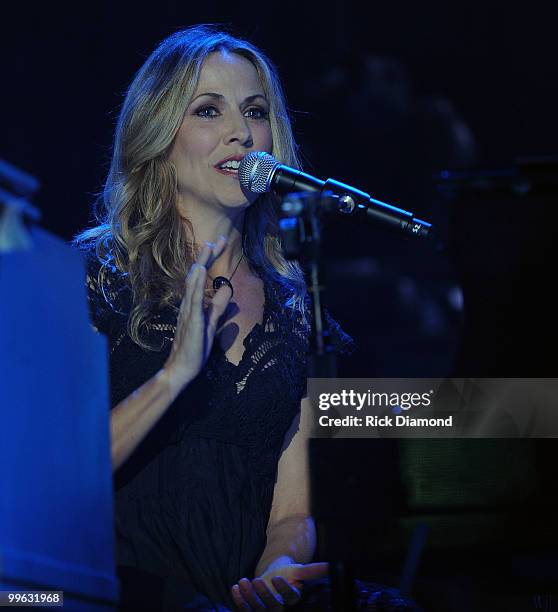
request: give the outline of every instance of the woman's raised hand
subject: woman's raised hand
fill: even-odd
[[[230,288],[226,286],[221,286],[204,309],[204,295],[208,269],[224,250],[226,239],[221,235],[215,243],[205,243],[196,261],[192,266],[186,279],[186,290],[180,306],[175,336],[170,354],[165,364],[171,387],[171,393],[175,396],[194,378],[198,375],[206,362],[212,347],[219,318],[223,315],[232,296]]]

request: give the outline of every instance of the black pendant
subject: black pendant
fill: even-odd
[[[222,276],[219,276],[213,279],[213,288],[216,292],[220,287],[224,286],[228,286],[230,288],[231,292],[231,298],[234,293],[234,291],[231,282],[226,278]]]

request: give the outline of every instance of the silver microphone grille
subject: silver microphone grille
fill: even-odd
[[[254,193],[265,193],[271,191],[271,179],[275,170],[279,163],[274,157],[267,153],[259,151],[260,152],[250,152],[241,160],[238,171],[240,183],[244,189]]]

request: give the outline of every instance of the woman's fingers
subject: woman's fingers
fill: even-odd
[[[209,270],[217,259],[221,256],[227,244],[227,239],[223,236],[221,234],[215,242],[205,242],[204,246],[197,261],[205,266]],[[209,254],[207,251],[208,248]]]
[[[246,578],[242,578],[238,583],[241,594],[244,599],[251,607],[251,609],[258,610],[265,610],[267,607],[260,598],[255,591],[252,585],[251,581]]]
[[[198,271],[197,269],[197,265],[193,264],[190,269],[187,275],[185,283],[185,293],[182,300],[180,308],[180,314],[187,310],[189,312],[193,294],[196,283],[196,279]]]
[[[231,588],[232,595],[236,605],[239,610],[267,610],[273,612],[281,612],[285,609],[282,600],[272,593],[272,592],[262,579],[257,579],[251,580],[243,578]]]
[[[214,247],[214,243],[208,242],[206,241],[203,246],[196,260],[196,263],[207,267],[211,267],[208,264],[212,256],[212,252]]]
[[[279,611],[283,610],[283,602],[279,599],[273,594],[265,583],[261,578],[255,578],[252,583],[256,592],[267,607],[267,609],[274,611]]]
[[[194,283],[194,287],[190,307],[190,313],[198,317],[203,315],[203,300],[206,282],[207,270],[203,265],[196,264],[196,275]]]
[[[210,351],[218,321],[224,312],[232,296],[231,290],[227,287],[222,287],[210,302],[208,311],[204,313],[205,295],[207,276],[207,270],[215,259],[222,253],[226,245],[226,239],[221,235],[215,243],[205,242],[198,255],[197,261],[192,265],[186,278],[184,295],[180,307],[175,338],[169,364],[180,373],[189,368],[196,376],[204,365]]]
[[[227,239],[222,235],[220,235],[214,244],[211,264],[221,255],[227,243]]]
[[[279,576],[274,576],[271,580],[274,587],[282,598],[286,605],[294,605],[300,600],[301,594],[300,590],[295,587],[287,582],[283,577]]]
[[[186,279],[186,290],[182,305],[191,313],[192,305],[192,301],[198,285],[200,273],[204,278],[204,283],[203,287],[205,288],[205,276],[211,260],[213,258],[212,254],[215,246],[213,243],[205,242],[198,256],[197,260],[191,267]],[[198,298],[200,294],[196,294],[196,298]]]
[[[245,601],[240,591],[240,588],[238,584],[234,584],[231,589],[232,596],[236,606],[239,611],[249,612],[251,608],[249,604]]]
[[[209,270],[215,261],[222,253],[227,243],[226,237],[220,235],[214,243],[206,241],[203,246],[197,259],[197,263],[204,265]]]

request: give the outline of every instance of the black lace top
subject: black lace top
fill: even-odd
[[[244,353],[238,366],[229,362],[217,341],[202,372],[177,399],[115,476],[117,565],[139,568],[164,577],[173,576],[211,600],[232,606],[230,587],[242,577],[253,577],[257,562],[264,548],[278,462],[286,431],[298,413],[306,382],[306,358],[309,330],[285,305],[288,295],[278,282],[264,277],[265,299],[263,324],[256,324],[244,340]],[[162,345],[161,351],[146,351],[133,342],[126,333],[127,314],[131,304],[131,293],[121,276],[109,268],[102,267],[91,253],[87,258],[87,282],[89,303],[94,326],[109,337],[110,356],[111,404],[116,405],[152,377],[163,365],[169,353],[175,330],[176,310],[170,307],[158,312],[149,325],[149,339]],[[335,344],[342,350],[353,342],[327,314],[327,321]]]

